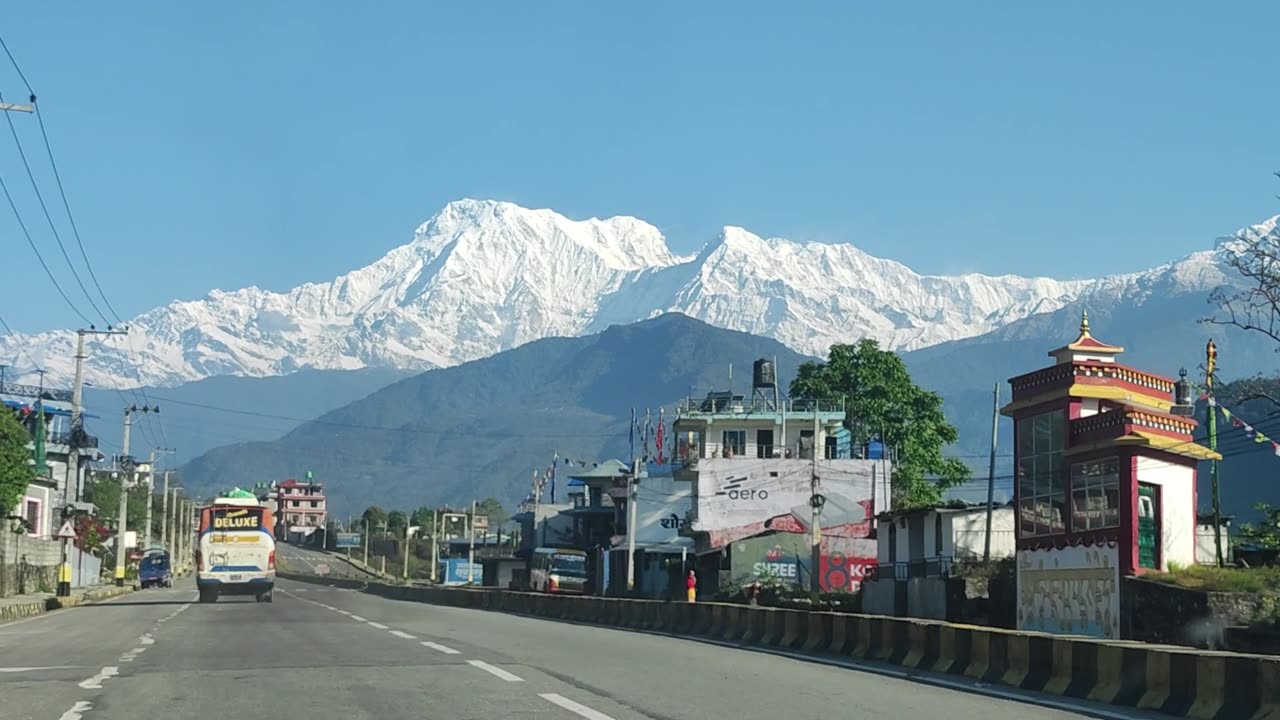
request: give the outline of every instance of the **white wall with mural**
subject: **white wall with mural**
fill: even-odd
[[[691,539],[679,536],[680,525],[692,505],[693,488],[689,482],[676,482],[670,473],[643,476],[636,489],[637,504],[636,509],[636,541],[638,546],[692,545]]]
[[[1113,541],[1106,544],[1073,546],[1019,551],[1017,555],[1017,629],[1118,639],[1120,622],[1119,561],[1118,543]]]

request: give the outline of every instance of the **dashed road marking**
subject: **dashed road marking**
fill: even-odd
[[[116,666],[104,666],[98,674],[79,683],[79,687],[87,689],[101,689],[103,681],[111,677],[118,675],[120,669]]]
[[[78,701],[73,707],[65,712],[60,716],[59,720],[80,720],[84,714],[92,709],[93,705],[87,701]]]
[[[614,720],[610,716],[588,707],[555,693],[539,693],[540,697],[561,707],[590,720]]]
[[[136,658],[136,657],[147,649],[146,647],[137,647],[121,655],[119,659],[123,662],[133,662]]]
[[[389,627],[383,624],[371,621],[369,620],[367,624],[376,629],[385,630]]]
[[[359,622],[368,622],[367,619],[360,616],[354,614],[350,614],[351,619],[355,620]]]
[[[459,654],[459,651],[443,645],[429,641],[421,641],[422,645],[445,654]]]
[[[145,633],[139,637],[139,641],[144,645],[151,645],[155,644],[155,640],[153,636],[149,633]]]
[[[32,667],[0,667],[0,673],[16,673],[23,672],[42,671],[60,669],[73,669],[81,666],[34,666]]]
[[[479,660],[467,660],[468,664],[483,670],[507,682],[523,682],[523,679],[503,669]]]
[[[416,637],[408,633],[398,630],[393,630],[389,633],[391,634],[404,639],[414,640]]]

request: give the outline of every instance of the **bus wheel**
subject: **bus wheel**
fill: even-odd
[[[212,603],[216,601],[217,597],[216,589],[201,587],[199,591],[199,602],[204,603]]]
[[[273,602],[273,590],[265,593],[259,596],[262,602],[271,603]]]

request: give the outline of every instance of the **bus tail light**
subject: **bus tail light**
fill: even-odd
[[[559,582],[557,577],[553,575],[549,579],[549,590],[553,592],[557,591],[559,588]]]
[[[273,550],[269,552],[268,561],[268,570],[275,570],[276,554],[274,550]]]

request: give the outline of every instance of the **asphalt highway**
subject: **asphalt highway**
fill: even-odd
[[[391,600],[326,585],[279,580],[273,603],[255,603],[252,597],[223,598],[214,604],[197,604],[193,580],[183,579],[176,588],[141,591],[109,601],[0,625],[0,720],[77,720],[157,718],[260,718],[338,720],[546,718],[564,720],[704,720],[711,718],[866,719],[946,718],[950,720],[1054,720],[1095,716],[1077,709],[1044,707],[1008,698],[921,683],[908,679],[690,640],[500,614]],[[1108,717],[1154,717],[1113,711]],[[291,547],[281,557],[298,557]]]

